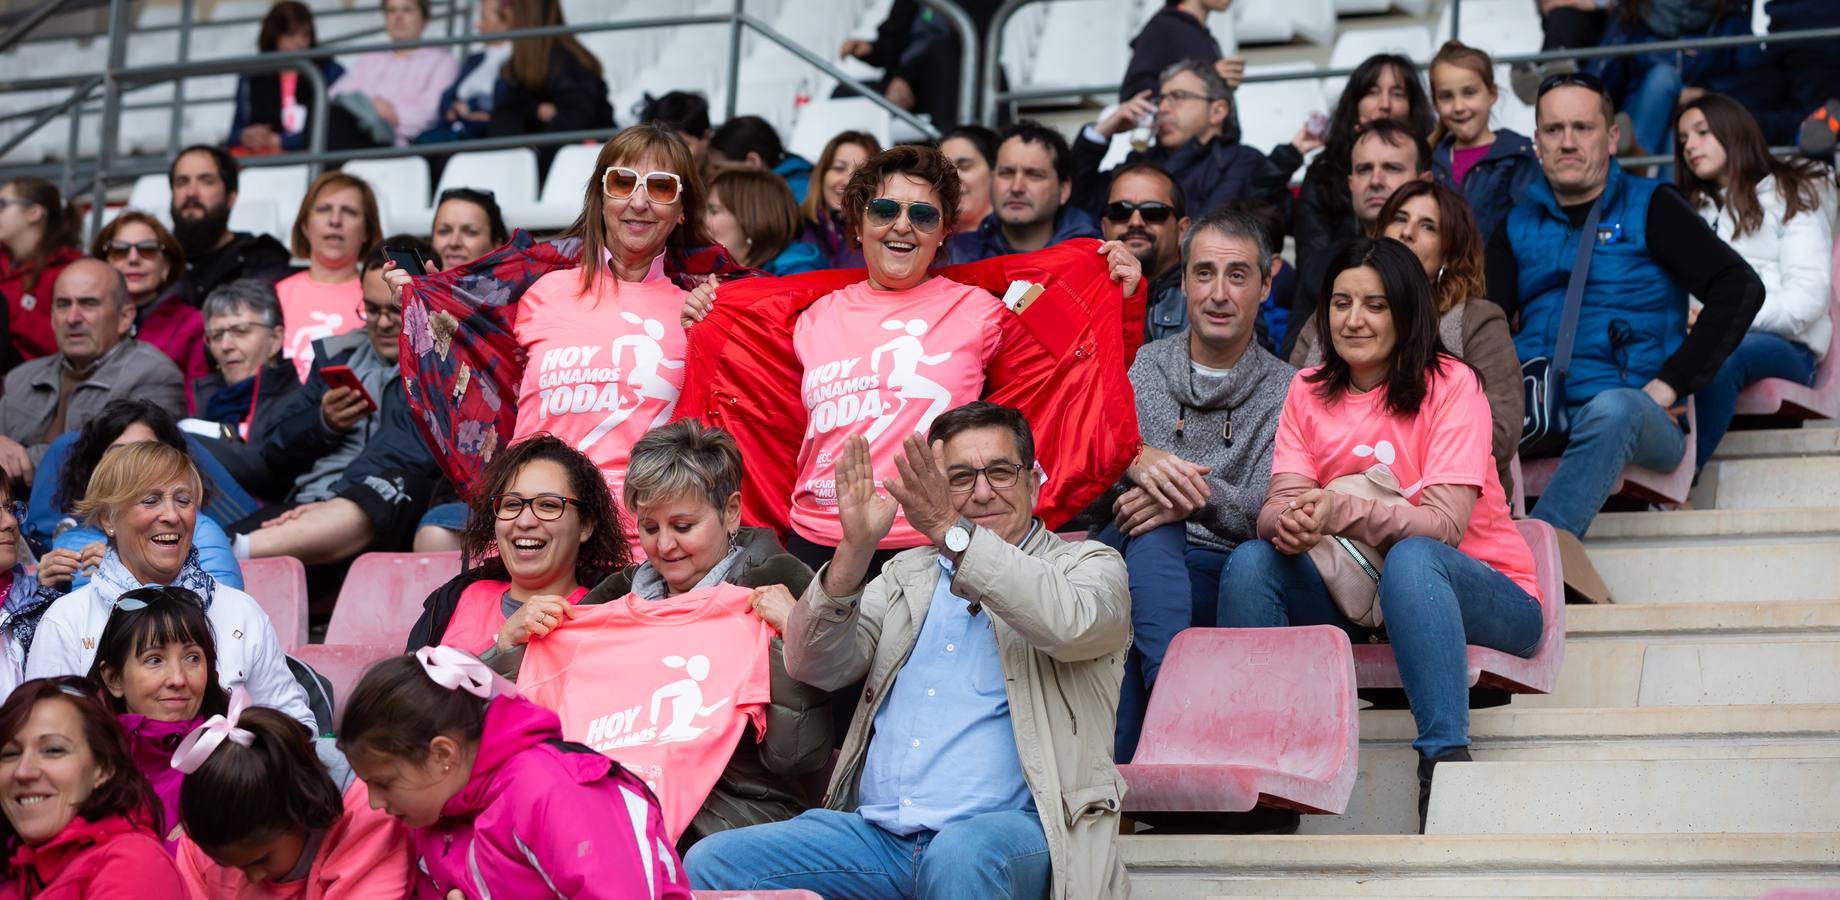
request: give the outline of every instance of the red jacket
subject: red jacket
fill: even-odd
[[[182,281],[174,283],[137,316],[136,337],[160,349],[181,371],[186,387],[187,413],[197,411],[190,388],[195,381],[209,374],[210,368],[206,355],[203,318],[199,309],[191,305],[187,299],[188,288]]]
[[[1096,251],[1098,240],[1074,239],[1044,250],[940,269],[935,273],[1003,296],[1013,280],[1044,284],[1045,292],[1021,314],[1004,317],[1001,352],[987,370],[985,399],[1021,409],[1034,431],[1038,459],[1048,478],[1037,502],[1036,515],[1055,528],[1087,505],[1118,480],[1141,444],[1128,368],[1142,337],[1145,308],[1144,286],[1127,299],[1110,280],[1108,263]],[[825,295],[866,277],[862,270],[814,272],[785,278],[740,280],[721,285],[711,314],[689,332],[684,388],[674,418],[693,417],[733,433],[747,466],[742,488],[743,522],[786,532],[795,468],[807,417],[799,389],[802,370],[792,348],[793,329],[799,313]]]
[[[13,259],[4,250],[0,250],[0,293],[7,305],[8,326],[13,348],[20,362],[48,355],[57,350],[51,323],[52,290],[56,280],[68,264],[81,257],[81,253],[72,248],[63,248],[50,253],[39,272],[33,277],[25,265]]]
[[[158,837],[150,829],[117,815],[93,822],[75,816],[62,832],[40,846],[21,845],[12,854],[5,885],[0,888],[0,898],[42,898],[46,900],[186,900],[188,893],[171,858],[166,854]]]

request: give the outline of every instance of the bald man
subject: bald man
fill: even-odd
[[[10,476],[29,480],[51,441],[66,433],[80,429],[114,399],[147,399],[169,410],[176,420],[186,414],[182,374],[163,352],[130,336],[136,315],[121,274],[101,260],[85,258],[69,264],[54,284],[51,316],[58,352],[20,365],[6,376],[4,397],[0,397],[0,464]]]

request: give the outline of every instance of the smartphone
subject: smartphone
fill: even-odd
[[[413,276],[419,277],[427,275],[426,267],[418,252],[412,248],[399,249],[386,247],[386,253],[389,259],[395,262],[397,267]]]
[[[331,365],[320,368],[320,374],[329,389],[338,388],[349,388],[357,392],[364,400],[373,412],[378,408],[377,403],[350,367],[341,365]]]

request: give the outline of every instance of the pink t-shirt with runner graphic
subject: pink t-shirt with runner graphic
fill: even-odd
[[[555,271],[537,280],[521,299],[514,327],[517,341],[528,356],[519,390],[514,440],[546,431],[584,453],[600,469],[618,505],[632,445],[649,430],[669,422],[683,384],[686,340],[680,317],[686,293],[664,276],[661,255],[642,282],[621,282],[604,269],[589,293],[581,292],[579,270]]]
[[[509,581],[479,580],[463,589],[447,625],[438,643],[480,655],[495,644],[507,618],[503,610],[503,597],[512,585]],[[578,605],[587,595],[588,587],[579,587],[565,599],[571,604]]]
[[[363,298],[360,278],[338,283],[315,282],[306,270],[280,280],[275,286],[284,318],[284,355],[293,361],[303,383],[311,373],[314,341],[350,332],[364,325],[360,315]]]
[[[631,594],[603,605],[588,607],[548,635],[530,640],[518,676],[519,693],[558,714],[565,739],[580,742],[614,759],[643,779],[660,800],[673,841],[688,827],[732,757],[748,723],[758,738],[765,735],[765,708],[770,699],[770,649],[773,631],[749,606],[751,590],[725,583],[654,602]]]
[[[790,524],[798,534],[816,543],[834,547],[843,539],[836,501],[835,462],[850,434],[862,434],[867,440],[877,482],[896,476],[895,460],[907,435],[925,431],[939,414],[982,396],[986,364],[998,353],[1004,305],[988,291],[935,276],[908,291],[877,291],[862,281],[826,295],[804,311],[794,327],[794,348],[804,370],[801,393],[809,415],[792,498]],[[913,547],[926,540],[899,514],[881,548]]]
[[[1382,467],[1391,470],[1408,502],[1419,505],[1424,487],[1441,484],[1473,486],[1481,490],[1458,550],[1504,574],[1535,599],[1541,599],[1531,551],[1513,524],[1491,452],[1491,418],[1487,398],[1471,368],[1458,361],[1443,357],[1440,371],[1427,377],[1427,392],[1417,416],[1406,418],[1387,413],[1382,389],[1343,394],[1335,404],[1325,404],[1305,377],[1317,369],[1307,369],[1294,376],[1278,423],[1271,474],[1300,474],[1323,486],[1338,478]]]

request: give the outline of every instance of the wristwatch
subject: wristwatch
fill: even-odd
[[[948,528],[944,534],[944,545],[947,550],[956,554],[962,554],[969,548],[975,526],[967,519],[961,517],[959,521]]]

